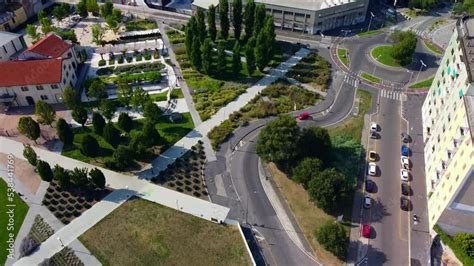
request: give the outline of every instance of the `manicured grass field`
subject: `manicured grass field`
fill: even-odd
[[[357,35],[363,37],[363,36],[374,35],[383,33],[383,31],[381,30],[372,30],[368,31],[357,33]]]
[[[421,81],[410,85],[409,88],[415,89],[428,88],[430,87],[434,79],[434,77],[431,77],[431,78],[424,80]]]
[[[368,72],[362,72],[361,75],[361,77],[367,80],[378,84],[381,83],[381,79],[377,77],[367,73]]]
[[[338,56],[341,61],[345,66],[349,66],[349,60],[347,50],[348,49],[340,48],[338,50]]]
[[[89,249],[104,266],[109,265],[252,265],[242,238],[237,228],[214,223],[142,199],[132,198],[114,211],[80,237],[81,242]]]
[[[372,48],[371,54],[374,59],[383,64],[386,65],[393,67],[401,67],[401,66],[396,59],[394,59],[391,55],[392,46],[384,45],[380,45],[382,46],[378,46],[373,49]]]
[[[164,92],[153,94],[149,94],[151,100],[157,102],[162,101],[166,101],[167,99],[168,90]],[[181,89],[174,89],[172,93],[171,98],[174,99],[185,98]]]
[[[5,263],[8,253],[7,249],[8,245],[9,234],[12,233],[14,234],[13,240],[15,240],[17,234],[29,209],[28,205],[18,196],[16,192],[13,195],[13,202],[9,201],[8,194],[10,193],[8,190],[8,186],[4,179],[0,178],[0,206],[2,206],[2,213],[0,216],[0,227],[2,232],[0,235],[0,264],[2,265]],[[6,212],[10,209],[14,209],[14,215],[12,224],[9,223],[9,216]],[[12,207],[6,207],[11,204],[16,206]]]
[[[424,45],[430,50],[434,53],[438,55],[440,55],[444,52],[432,43],[426,40],[423,40]]]

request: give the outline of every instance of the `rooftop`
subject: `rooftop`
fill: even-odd
[[[289,7],[303,10],[307,10],[316,11],[322,9],[341,5],[353,2],[357,0],[257,0],[254,2],[276,6]],[[218,0],[194,0],[193,5],[206,9],[211,5],[217,6],[219,2]]]
[[[474,141],[474,95],[468,94],[467,94],[463,96],[466,110],[467,118],[470,130],[472,140]]]
[[[458,35],[461,41],[461,46],[463,50],[463,60],[466,64],[468,78],[471,83],[474,81],[473,76],[474,78],[474,17],[467,16],[458,20],[456,24]]]
[[[68,49],[73,45],[68,43],[63,40],[58,36],[54,34],[50,34],[36,43],[34,45],[27,49],[27,51],[42,55],[46,57],[55,58],[59,57]]]
[[[58,58],[53,59],[31,60],[25,60],[9,61],[0,63],[0,73],[2,73],[2,77],[0,80],[0,87],[24,86],[27,85],[55,84],[61,82],[61,75],[62,59]]]
[[[2,46],[6,44],[7,43],[11,42],[13,40],[18,38],[22,36],[21,34],[12,33],[10,32],[0,31],[0,46]]]

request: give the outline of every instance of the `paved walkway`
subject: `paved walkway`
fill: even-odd
[[[180,140],[173,146],[167,150],[152,162],[152,168],[143,171],[139,173],[139,177],[145,179],[150,179],[173,163],[176,159],[180,157],[200,140],[207,136],[209,131],[220,124],[229,117],[230,114],[239,110],[269,85],[271,84],[279,78],[285,76],[288,70],[295,65],[310,52],[309,49],[301,49],[286,61],[282,63],[268,74],[257,82],[235,100],[231,102],[220,110],[208,120],[200,124],[193,130]]]

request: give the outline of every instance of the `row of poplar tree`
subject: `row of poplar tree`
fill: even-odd
[[[185,44],[188,57],[195,69],[209,75],[214,71],[211,67],[214,62],[216,64],[215,71],[216,75],[221,76],[227,74],[226,52],[225,54],[226,42],[229,38],[230,22],[232,23],[235,42],[232,52],[232,74],[237,78],[242,68],[241,58],[242,48],[246,61],[247,74],[251,76],[255,71],[257,67],[261,72],[267,66],[273,57],[275,48],[275,34],[272,15],[267,15],[263,4],[257,4],[252,0],[249,1],[243,10],[242,0],[234,0],[232,3],[232,16],[230,16],[228,0],[220,0],[218,8],[220,32],[217,31],[216,22],[216,7],[212,5],[208,8],[207,17],[204,13],[203,9],[199,8],[195,16],[191,17],[186,26],[186,35]],[[217,53],[216,62],[213,61],[213,46],[217,46]],[[241,36],[243,30],[245,36]]]

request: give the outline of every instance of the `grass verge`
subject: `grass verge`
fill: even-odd
[[[366,80],[370,81],[374,83],[380,84],[381,83],[381,79],[366,72],[362,72],[361,75],[362,78]]]
[[[238,230],[234,227],[221,225],[141,199],[133,198],[127,201],[80,237],[81,242],[93,253],[103,265],[252,265],[249,257],[243,240]]]
[[[348,56],[347,49],[343,48],[338,48],[338,56],[342,63],[347,67],[349,66],[349,60]]]
[[[154,94],[149,94],[151,100],[155,102],[164,101],[168,100],[167,99],[168,91],[163,92]],[[184,96],[182,90],[177,88],[178,89],[174,89],[171,95],[171,99],[175,99],[184,98]]]
[[[434,77],[431,77],[431,78],[424,80],[421,81],[411,85],[408,87],[412,89],[416,89],[429,88],[430,87],[434,79]]]
[[[426,40],[423,40],[424,45],[430,50],[434,53],[438,55],[440,55],[444,52],[440,49],[435,45],[431,42]]]
[[[21,199],[15,191],[10,189],[6,182],[0,177],[0,207],[5,208],[0,217],[0,228],[2,228],[2,234],[0,234],[0,264],[4,264],[9,253],[8,252],[9,244],[6,242],[12,240],[14,241],[20,228],[27,213],[29,208],[27,204]],[[9,210],[13,210],[14,216],[12,220],[13,222],[9,221],[9,215],[7,214]],[[9,236],[11,233],[13,236],[11,239]],[[11,204],[13,207],[6,206]]]
[[[374,35],[375,35],[383,33],[383,31],[381,30],[369,30],[371,31],[360,32],[356,34],[361,37],[365,36]]]
[[[391,53],[392,49],[392,46],[386,45],[381,45],[372,49],[371,54],[372,57],[378,62],[388,66],[395,67],[400,67],[402,66],[396,59],[392,57]]]

